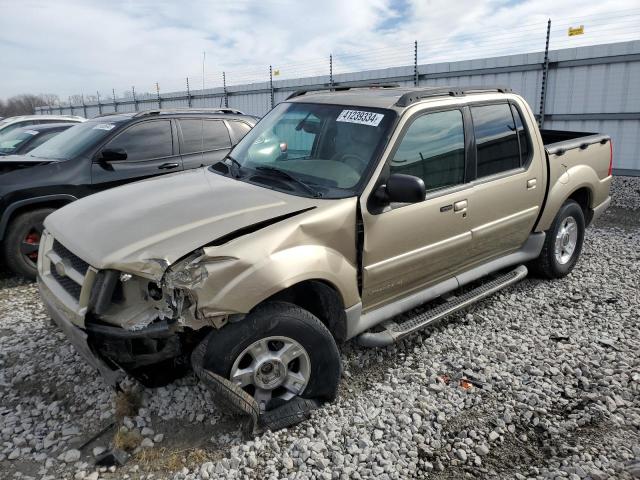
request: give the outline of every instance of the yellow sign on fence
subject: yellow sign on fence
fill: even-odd
[[[584,34],[584,25],[580,25],[579,27],[569,27],[568,30],[568,36],[573,36],[580,35]]]

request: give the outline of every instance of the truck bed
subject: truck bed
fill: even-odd
[[[576,148],[586,149],[589,145],[599,143],[604,144],[611,138],[607,135],[595,133],[580,132],[557,130],[541,129],[540,132],[544,146],[547,151],[550,155],[561,155],[568,150]]]

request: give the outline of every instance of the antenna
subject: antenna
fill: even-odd
[[[207,52],[203,51],[202,70],[202,88],[203,92],[205,88],[205,67],[206,53]]]

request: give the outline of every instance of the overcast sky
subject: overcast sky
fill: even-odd
[[[334,52],[337,71],[412,63],[412,41],[419,40],[419,62],[452,60],[543,49],[546,19],[551,17],[554,23],[551,48],[640,38],[640,5],[637,0],[601,2],[578,0],[479,1],[475,0],[283,0],[181,1],[0,0],[0,57],[2,64],[0,79],[0,98],[22,93],[56,93],[64,99],[73,94],[94,94],[98,89],[103,97],[110,96],[113,87],[118,96],[134,84],[138,92],[153,92],[158,81],[162,92],[184,89],[185,77],[189,76],[193,88],[202,88],[202,52],[206,52],[204,86],[211,87],[220,84],[222,71],[226,70],[232,83],[268,79],[268,64],[279,70],[281,77],[325,73],[328,69],[327,55]],[[579,37],[567,37],[567,26],[585,24],[585,34]]]

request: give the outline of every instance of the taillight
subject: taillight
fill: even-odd
[[[610,176],[612,175],[613,157],[613,148],[612,141],[610,138],[609,142],[610,146],[610,160],[608,174]]]

